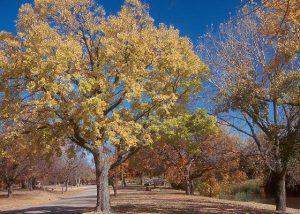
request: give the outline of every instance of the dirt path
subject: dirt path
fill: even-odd
[[[271,205],[258,204],[254,203],[236,202],[208,198],[197,196],[186,196],[181,192],[173,190],[162,190],[159,192],[149,192],[144,190],[144,188],[130,187],[129,188],[120,190],[117,198],[112,197],[112,208],[114,213],[121,214],[127,213],[128,214],[138,214],[136,213],[151,214],[157,213],[164,214],[214,214],[223,213],[234,214],[238,213],[259,214],[276,213],[273,211],[275,207]],[[72,213],[76,214],[91,211],[95,205],[96,201],[95,199],[96,191],[95,187],[90,187],[77,195],[69,197],[58,201],[27,209],[17,210],[2,212],[3,214],[36,213],[50,213],[63,214]],[[289,209],[289,213],[300,214],[300,210],[293,209]]]

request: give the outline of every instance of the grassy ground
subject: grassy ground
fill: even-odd
[[[32,191],[26,190],[15,190],[12,198],[7,198],[7,192],[3,191],[0,191],[0,212],[6,210],[21,208],[30,207],[37,205],[42,204],[53,201],[62,199],[63,198],[77,194],[79,192],[85,188],[84,186],[80,187],[70,187],[66,193],[65,191],[63,195],[61,191],[61,187],[48,186],[45,190],[36,190]]]
[[[120,190],[117,198],[112,197],[112,208],[114,212],[119,214],[128,213],[134,214],[137,213],[150,214],[154,213],[167,214],[208,214],[229,213],[233,214],[236,213],[259,214],[275,213],[275,206],[256,203],[248,202],[239,202],[196,196],[186,196],[183,192],[169,189],[163,189],[159,192],[152,192],[144,191],[144,189],[128,188],[129,189]],[[300,214],[300,210],[292,209],[288,209],[288,213]]]
[[[159,191],[145,191],[144,187],[131,186],[124,189],[119,189],[117,198],[112,196],[111,201],[113,214],[152,214],[156,213],[165,214],[218,214],[222,213],[229,214],[237,214],[241,213],[246,214],[268,214],[275,213],[275,206],[249,202],[240,202],[216,199],[198,196],[188,196],[183,193],[185,192],[168,189],[162,189]],[[92,211],[93,207],[96,202],[94,192],[95,194],[95,186],[90,196],[90,189],[77,194],[80,190],[74,189],[68,193],[63,195],[58,192],[37,191],[29,192],[18,192],[13,199],[0,198],[0,212],[6,209],[17,208],[32,207],[31,211],[40,210],[33,207],[39,204],[44,204],[42,210],[52,212],[63,214],[69,213],[76,214]],[[57,203],[59,204],[51,210],[47,205],[47,202],[60,199],[68,196],[68,201],[64,203],[69,203],[70,207]],[[300,214],[300,210],[294,209],[288,209],[288,213]],[[77,207],[72,207],[70,201],[76,202]],[[88,195],[83,194],[87,191],[89,191]],[[31,214],[35,212],[27,212]]]

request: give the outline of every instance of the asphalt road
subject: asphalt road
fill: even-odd
[[[46,213],[67,214],[81,214],[82,212],[92,210],[96,203],[96,186],[91,186],[84,190],[80,193],[76,195],[56,201],[45,204],[40,205],[33,207],[24,209],[20,209],[1,212],[1,214],[35,214]]]

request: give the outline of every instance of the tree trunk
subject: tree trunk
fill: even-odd
[[[126,180],[126,179],[123,175],[123,181],[122,179],[123,185],[123,187],[127,187]]]
[[[23,179],[21,181],[21,187],[22,189],[26,189],[27,188],[26,181],[27,180]]]
[[[116,169],[118,169],[116,166],[114,173],[114,175],[112,179],[112,185],[114,193],[114,196],[117,197],[117,189],[118,185],[117,187],[118,183],[118,170]],[[117,156],[117,153],[116,154]]]
[[[29,190],[32,191],[33,189],[33,182],[31,177],[28,182],[29,182]]]
[[[186,182],[186,194],[189,195],[193,195],[194,193],[194,183],[192,179],[187,179]]]
[[[101,153],[96,153],[98,154],[93,154],[95,162],[96,174],[97,195],[97,202],[96,206],[95,211],[100,212],[109,212],[111,211],[110,202],[110,198],[108,180],[108,174],[110,166],[104,155]]]
[[[65,192],[68,192],[68,188],[69,178],[67,176],[65,183]]]
[[[7,186],[7,190],[8,196],[7,194],[8,198],[11,198],[13,195],[13,187],[12,183],[8,183]]]
[[[34,176],[32,179],[32,189],[36,189],[36,178]]]
[[[190,173],[191,163],[190,161],[186,167],[186,194],[188,195],[192,195],[194,192],[194,184],[193,179],[191,179]]]
[[[280,213],[285,213],[286,211],[286,192],[285,183],[286,173],[279,173],[276,178],[276,190],[275,194],[276,210],[282,212]]]
[[[143,186],[144,184],[144,178],[142,174],[140,177],[140,185]]]
[[[76,188],[77,186],[78,188],[81,184],[81,179],[80,178],[76,178],[75,181]]]
[[[194,187],[194,181],[192,178],[190,181],[190,187],[192,196],[194,193],[195,188]]]
[[[114,196],[117,197],[117,181],[114,177],[112,180],[112,185],[114,193]]]

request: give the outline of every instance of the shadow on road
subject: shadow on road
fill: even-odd
[[[0,213],[3,214],[37,214],[42,213],[40,214],[46,213],[65,214],[80,214],[84,212],[90,211],[93,210],[89,207],[78,207],[60,206],[45,206],[41,207],[35,207],[26,209],[22,209],[9,211],[4,211]]]

